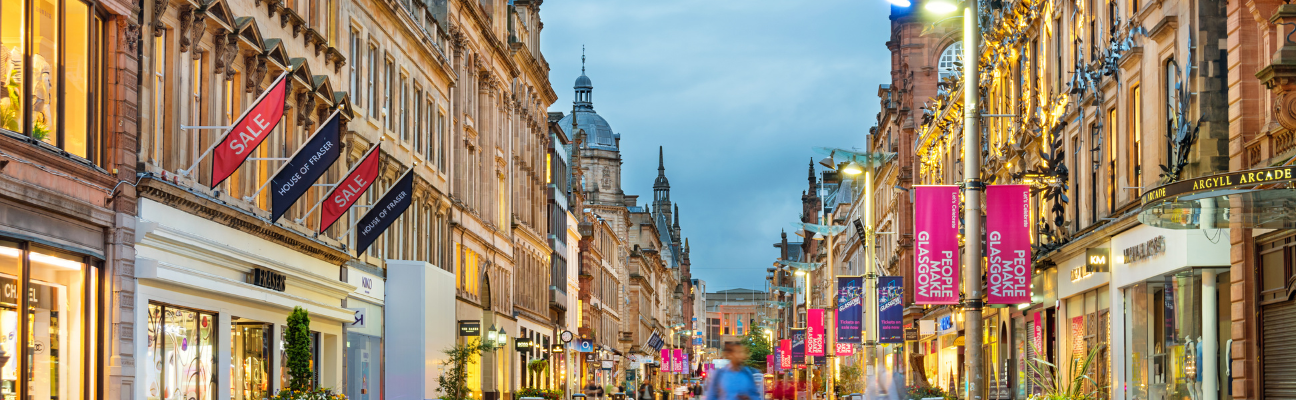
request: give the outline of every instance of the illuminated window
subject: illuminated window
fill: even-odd
[[[942,52],[938,62],[939,80],[944,81],[949,77],[958,76],[961,72],[956,63],[960,61],[962,57],[963,43],[960,41],[951,44],[945,48]]]
[[[151,118],[153,126],[153,154],[154,160],[162,164],[164,168],[169,169],[178,168],[164,160],[167,146],[163,145],[171,140],[171,136],[166,134],[166,118],[168,114],[165,109],[169,103],[166,99],[166,81],[167,47],[169,30],[164,30],[162,35],[154,38],[153,51],[152,57],[153,61],[152,113]]]
[[[1109,214],[1115,211],[1115,198],[1117,167],[1117,148],[1118,144],[1117,135],[1117,118],[1116,109],[1113,108],[1108,110],[1108,116],[1106,124],[1108,133],[1107,148],[1109,165],[1108,166],[1108,208]]]

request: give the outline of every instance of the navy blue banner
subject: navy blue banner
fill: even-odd
[[[356,229],[357,254],[361,254],[411,205],[413,193],[413,172],[409,169],[370,210],[367,214],[357,222]]]
[[[837,343],[843,343],[862,344],[862,327],[863,309],[862,304],[863,278],[858,276],[838,276],[838,283],[836,323]]]
[[[791,353],[793,364],[805,364],[806,352],[806,330],[803,328],[795,328],[791,330],[791,342],[792,346]]]
[[[270,184],[272,211],[271,221],[277,221],[317,180],[339,158],[341,145],[339,113],[335,112],[297,152],[287,162],[273,177]]]
[[[898,276],[880,276],[877,284],[878,292],[878,320],[879,334],[878,339],[880,343],[903,343],[903,278]]]

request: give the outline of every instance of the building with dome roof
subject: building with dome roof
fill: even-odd
[[[572,160],[573,176],[570,187],[584,202],[572,210],[587,223],[605,223],[615,233],[617,245],[614,254],[581,255],[581,294],[578,304],[584,317],[583,326],[606,326],[607,319],[614,318],[620,321],[617,343],[599,343],[625,352],[640,353],[645,340],[656,331],[672,346],[685,346],[692,339],[684,333],[692,332],[693,302],[687,243],[681,236],[678,206],[670,200],[670,183],[665,175],[664,148],[659,148],[658,175],[653,183],[653,199],[640,206],[637,195],[626,195],[622,187],[621,136],[613,130],[609,122],[595,111],[592,98],[593,84],[582,65],[582,74],[575,80],[572,112],[558,120],[557,124],[571,140],[567,148]],[[592,289],[608,284],[600,268],[610,268],[614,273],[617,287],[615,291]],[[598,245],[581,246],[582,254]]]

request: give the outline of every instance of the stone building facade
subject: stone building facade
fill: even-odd
[[[135,231],[137,167],[139,50],[145,30],[134,3],[119,1],[87,2],[71,0],[26,4],[6,4],[1,13],[4,18],[4,95],[0,97],[0,279],[8,294],[0,300],[0,316],[7,339],[0,348],[0,370],[7,396],[36,399],[69,398],[111,398],[139,383],[132,371],[146,362],[133,351],[141,327],[135,323]],[[35,22],[41,29],[28,28]]]

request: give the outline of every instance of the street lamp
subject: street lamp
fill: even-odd
[[[981,281],[975,278],[982,276],[981,265],[982,254],[981,241],[981,193],[986,187],[980,179],[981,155],[981,139],[978,123],[979,116],[979,43],[981,39],[978,23],[979,5],[977,0],[965,1],[963,37],[963,100],[964,122],[963,126],[964,180],[964,223],[967,236],[963,254],[964,278],[964,284],[965,358],[965,369],[968,383],[965,387],[969,396],[980,396],[984,385],[983,365],[983,324],[981,312],[983,307]],[[957,6],[950,0],[930,0],[927,9],[934,12],[941,10],[948,12],[956,10]]]

